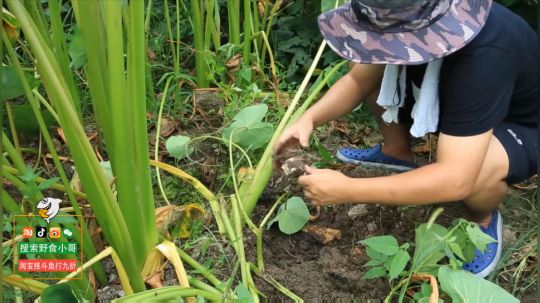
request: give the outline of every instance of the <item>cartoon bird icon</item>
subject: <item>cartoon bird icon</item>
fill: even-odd
[[[37,208],[39,209],[38,213],[40,217],[44,219],[47,223],[50,223],[50,220],[55,217],[58,213],[59,211],[59,205],[62,201],[61,199],[51,198],[44,198],[38,203]]]

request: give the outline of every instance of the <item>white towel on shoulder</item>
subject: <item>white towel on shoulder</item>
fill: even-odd
[[[420,89],[413,84],[412,90],[415,101],[411,114],[414,121],[409,133],[415,137],[421,137],[430,132],[436,131],[439,120],[439,98],[438,89],[440,68],[442,64],[442,58],[428,63]],[[404,104],[406,88],[406,66],[390,65],[386,65],[377,102],[378,105],[386,109],[382,116],[383,120],[387,123],[398,123],[398,114],[399,110]]]

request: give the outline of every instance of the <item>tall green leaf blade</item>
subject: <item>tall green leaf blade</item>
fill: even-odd
[[[137,264],[133,254],[138,251],[133,244],[127,225],[109,185],[106,181],[95,154],[87,138],[78,116],[73,100],[64,77],[52,51],[21,2],[13,0],[6,0],[9,8],[21,23],[21,27],[36,59],[38,69],[50,100],[54,100],[54,106],[57,111],[60,122],[69,145],[70,151],[81,178],[81,182],[86,189],[86,194],[98,221],[101,226],[106,226],[103,230],[106,239],[118,252],[121,257],[126,268],[130,275],[132,286],[137,292],[145,289],[144,283],[140,274],[140,268]]]
[[[116,176],[119,180],[122,176],[127,180],[126,184],[133,183],[123,192],[131,194],[131,199],[120,199],[119,203],[128,225],[139,248],[135,253],[138,264],[141,268],[148,253],[158,242],[158,234],[156,223],[154,199],[150,172],[149,153],[146,113],[146,78],[146,49],[144,25],[144,1],[130,1],[128,7],[128,37],[127,60],[127,95],[124,104],[131,107],[129,119],[125,122],[131,127],[130,134],[133,138],[133,146],[130,154],[132,158],[130,171],[122,171]],[[120,141],[122,145],[126,141]],[[123,193],[119,190],[119,196]]]
[[[452,269],[447,266],[442,266],[438,272],[438,277],[442,290],[449,295],[454,303],[477,302],[504,303],[508,303],[519,302],[519,300],[497,285],[491,282],[465,271]]]

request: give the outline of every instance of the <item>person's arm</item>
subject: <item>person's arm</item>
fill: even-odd
[[[398,205],[425,204],[460,200],[470,195],[481,168],[484,159],[492,136],[492,130],[479,135],[462,137],[440,134],[437,151],[437,162],[408,172],[390,176],[370,178],[351,178],[332,170],[308,169],[309,175],[301,176],[298,181],[303,187],[306,198],[316,204],[332,204],[352,202],[363,203],[374,203]]]
[[[382,78],[384,71],[384,65],[371,65],[355,64],[348,73],[338,80],[317,103],[310,108],[291,126],[284,131],[275,144],[274,151],[275,155],[279,155],[283,151],[291,148],[295,148],[299,145],[304,147],[308,147],[309,139],[313,129],[327,122],[331,121],[351,112],[362,101],[378,87]]]
[[[336,119],[351,112],[362,101],[379,86],[384,72],[384,65],[380,65],[354,64],[350,71],[336,82],[325,94],[318,102],[308,109],[300,119],[307,119],[313,122],[314,128],[323,124]]]

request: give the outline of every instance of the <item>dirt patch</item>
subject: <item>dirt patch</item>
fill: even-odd
[[[362,279],[369,268],[363,266],[369,259],[359,241],[375,235],[391,234],[397,238],[400,244],[413,241],[415,224],[426,221],[434,207],[399,207],[361,204],[357,205],[344,205],[323,207],[318,218],[308,224],[322,228],[329,228],[341,231],[341,235],[327,244],[321,244],[320,237],[303,231],[290,236],[282,234],[275,226],[263,234],[263,252],[266,272],[308,302],[322,301],[335,302],[347,302],[357,299],[361,301],[383,298],[389,291],[389,284],[382,279],[370,280]],[[260,221],[275,201],[275,193],[283,193],[285,187],[287,192],[302,196],[302,192],[295,182],[280,172],[274,175],[264,195],[266,200],[258,203],[254,215],[256,221]],[[353,165],[338,165],[330,167],[353,177],[367,177],[393,174],[393,172],[377,169],[368,169]],[[268,298],[269,302],[289,300],[262,279],[256,282],[259,288]],[[297,166],[300,157],[307,164],[316,160],[316,156],[290,153],[285,156],[295,158],[291,165]],[[248,257],[255,262],[255,239],[248,235]],[[298,173],[292,168],[294,180]],[[282,159],[286,166],[288,161]]]
[[[263,235],[263,251],[266,272],[308,302],[324,300],[345,302],[350,301],[354,298],[364,301],[370,299],[381,299],[389,292],[388,284],[381,279],[373,280],[364,280],[363,276],[368,269],[363,266],[368,260],[365,250],[359,241],[374,235],[391,234],[397,238],[400,243],[413,241],[415,223],[425,222],[430,213],[431,207],[402,208],[373,205],[366,205],[362,213],[350,211],[355,207],[351,205],[340,205],[342,206],[324,208],[316,221],[309,224],[317,226],[341,230],[341,238],[324,245],[318,241],[316,237],[306,232],[302,232],[289,236],[283,234],[276,228],[272,228]],[[261,291],[267,295],[269,302],[288,299],[261,279],[257,284]],[[272,205],[262,202],[258,206],[254,217],[259,220]],[[249,258],[255,261],[255,239],[246,242],[251,243],[247,249]]]

